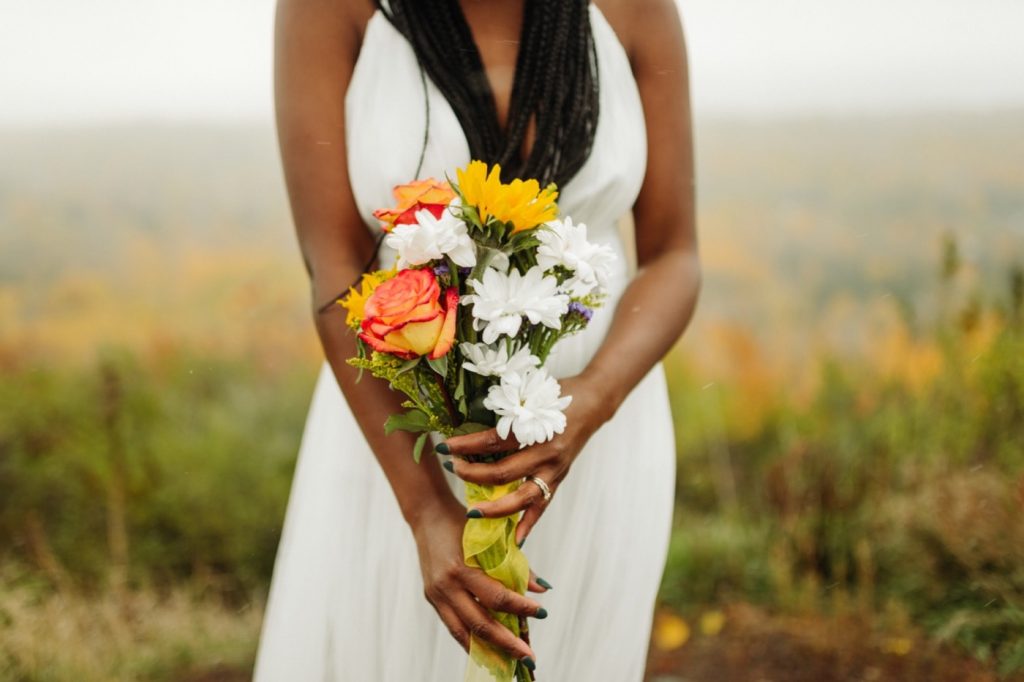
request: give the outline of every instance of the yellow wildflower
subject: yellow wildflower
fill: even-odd
[[[913,641],[907,637],[887,637],[882,644],[882,650],[887,653],[903,656],[907,655],[913,649]]]
[[[559,213],[555,202],[559,194],[553,184],[542,190],[537,181],[516,179],[509,183],[502,183],[500,179],[501,168],[497,163],[488,171],[487,165],[480,161],[472,161],[465,170],[461,169],[456,170],[460,190],[465,204],[477,208],[482,225],[492,218],[498,221],[513,224],[513,233],[530,229],[555,219]]]
[[[691,633],[690,627],[685,620],[671,612],[662,612],[657,614],[654,625],[653,636],[655,647],[662,651],[673,651],[680,648],[690,639]]]
[[[346,324],[354,328],[358,328],[364,317],[364,308],[367,300],[379,285],[395,276],[396,272],[394,268],[390,270],[380,270],[363,274],[357,291],[356,287],[350,287],[348,294],[337,301],[347,311]]]
[[[725,615],[722,611],[716,610],[713,610],[703,613],[700,619],[700,631],[706,636],[714,636],[720,633],[725,624]]]

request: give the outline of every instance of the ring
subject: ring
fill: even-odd
[[[552,496],[552,493],[550,488],[546,482],[540,478],[532,475],[529,480],[535,483],[541,491],[543,496],[543,501],[546,502],[550,500]]]

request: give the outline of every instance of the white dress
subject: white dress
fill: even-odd
[[[320,374],[305,428],[266,611],[255,671],[256,682],[461,682],[467,658],[424,598],[415,544],[387,482],[350,411],[327,365]],[[537,598],[551,614],[544,620],[531,620],[531,643],[537,655],[537,675],[541,680],[639,682],[643,677],[653,608],[666,556],[673,509],[675,450],[665,382],[660,364],[636,387],[613,419],[591,438],[523,548],[534,570],[555,587]],[[371,211],[391,205],[391,187],[411,180],[420,157],[428,115],[429,133],[421,177],[443,177],[470,161],[467,143],[453,111],[435,86],[427,81],[428,113],[420,73],[412,48],[379,11],[370,21],[346,98],[348,160],[353,192],[368,226],[377,226]],[[607,243],[620,254],[607,306],[597,311],[588,330],[559,344],[548,363],[556,377],[580,372],[603,339],[628,278],[625,252],[616,224],[636,200],[646,165],[646,134],[641,103],[625,51],[598,8],[590,6],[600,74],[600,114],[593,151],[586,165],[561,193],[561,212],[587,224],[591,239]],[[452,489],[462,498],[461,482],[451,476]]]

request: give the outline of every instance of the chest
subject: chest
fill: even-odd
[[[482,62],[495,102],[499,123],[504,127],[508,117],[518,58],[523,21],[524,0],[463,0],[461,5]]]
[[[374,228],[373,210],[390,204],[392,187],[416,177],[447,178],[471,159],[467,140],[453,109],[430,79],[425,78],[411,46],[380,12],[369,21],[346,97],[346,140],[350,183],[357,204],[368,225]],[[631,207],[643,179],[646,161],[646,134],[642,106],[625,50],[596,5],[590,7],[600,82],[598,122],[593,147],[587,162],[570,183],[561,189],[560,208],[578,221],[587,223],[597,233],[614,231],[614,221]],[[494,68],[504,64],[508,81],[504,88],[495,87],[496,99],[510,96],[518,46],[508,42],[515,29],[507,27],[489,39],[481,32],[480,51],[495,80]],[[476,30],[491,30],[488,25],[476,25]]]

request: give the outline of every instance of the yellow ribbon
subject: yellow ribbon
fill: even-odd
[[[525,594],[529,578],[529,567],[527,559],[515,542],[517,515],[500,518],[468,519],[463,533],[463,550],[466,564],[478,568],[507,587],[520,594]],[[512,682],[518,661],[487,642],[473,636],[464,682]],[[471,507],[482,502],[496,500],[516,490],[522,482],[515,482],[501,486],[483,486],[466,482],[467,506]],[[492,617],[516,635],[520,635],[518,615],[491,611]]]

